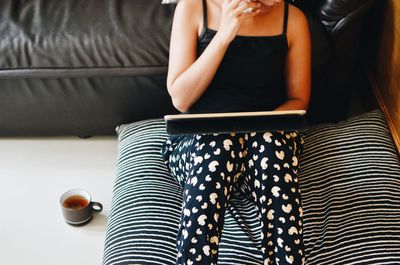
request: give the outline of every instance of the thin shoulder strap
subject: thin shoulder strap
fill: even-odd
[[[207,28],[207,5],[206,0],[202,0],[203,6],[203,24],[204,30],[203,30],[204,32]]]
[[[288,0],[284,1],[284,20],[283,31],[283,35],[286,35],[287,30],[288,16],[288,11],[289,7],[288,5],[288,1],[286,1]]]

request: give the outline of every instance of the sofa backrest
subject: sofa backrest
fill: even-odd
[[[17,1],[13,0],[0,0],[0,77],[36,77],[59,76],[71,77],[76,76],[154,75],[165,74],[168,58],[168,49],[174,6],[161,5],[159,0],[141,0],[127,1],[105,0],[70,0],[66,1],[48,0]]]
[[[175,5],[161,5],[161,0],[70,0],[66,1],[50,0],[0,0],[0,112],[2,119],[0,126],[0,135],[28,134],[63,133],[95,134],[113,132],[112,126],[148,118],[157,117],[174,112],[166,87],[170,34]],[[309,114],[315,113],[317,121],[343,118],[347,107],[355,61],[359,23],[363,8],[370,0],[295,0],[294,4],[301,6],[308,17],[312,38],[312,95]],[[22,122],[15,118],[26,115]],[[337,32],[345,32],[340,39]]]

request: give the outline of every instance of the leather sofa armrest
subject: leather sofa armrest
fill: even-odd
[[[322,0],[318,5],[314,7],[314,11],[319,18],[322,23],[331,34],[335,38],[339,35],[341,31],[349,25],[351,25],[357,20],[364,16],[364,14],[368,11],[372,4],[373,0]]]

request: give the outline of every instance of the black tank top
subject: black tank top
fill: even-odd
[[[220,112],[247,111],[256,111],[273,110],[287,100],[284,73],[284,65],[288,47],[286,35],[288,12],[288,4],[285,0],[283,31],[281,35],[265,36],[236,36],[229,46],[219,67],[212,81],[209,86],[199,99],[191,107],[188,112],[193,113]],[[198,40],[197,53],[199,57],[207,47],[217,32],[207,27],[207,11],[206,0],[202,0],[203,4],[204,29]]]

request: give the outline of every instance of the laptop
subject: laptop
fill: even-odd
[[[278,131],[283,130],[296,130],[301,131],[307,129],[308,125],[305,116],[307,111],[303,110],[289,110],[285,111],[267,111],[245,112],[210,113],[194,114],[187,114],[165,115],[164,117],[166,124],[167,134],[172,135],[198,134],[217,133],[228,133],[235,132],[239,133],[250,132]]]

